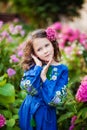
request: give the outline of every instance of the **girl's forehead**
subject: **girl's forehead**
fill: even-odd
[[[48,43],[52,43],[46,38],[36,38],[35,40],[34,38],[33,45],[39,45],[40,43],[40,45]]]
[[[39,41],[37,42],[41,41],[45,41],[43,42],[48,41],[50,41],[46,38],[35,38],[34,41],[35,42]]]

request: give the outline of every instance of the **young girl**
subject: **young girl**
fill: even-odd
[[[27,40],[26,45],[24,51],[23,59],[22,64],[24,71],[25,69],[24,74],[20,84],[21,88],[27,91],[27,95],[20,108],[19,113],[19,117],[20,129],[23,130],[57,130],[56,110],[56,106],[61,102],[62,102],[62,98],[64,97],[65,93],[66,85],[68,82],[68,68],[63,64],[59,64],[60,54],[57,41],[56,38],[56,33],[53,29],[49,28],[45,30],[43,29],[37,30],[30,34]]]

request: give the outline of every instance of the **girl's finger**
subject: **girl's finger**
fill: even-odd
[[[52,61],[52,59],[47,63],[46,67],[48,68],[50,65]]]
[[[51,63],[51,61],[49,61],[47,65],[44,67],[44,70],[46,73]]]
[[[34,60],[36,57],[32,54],[31,55],[31,56]]]

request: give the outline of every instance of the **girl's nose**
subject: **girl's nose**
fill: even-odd
[[[44,54],[48,53],[47,49],[43,49]]]

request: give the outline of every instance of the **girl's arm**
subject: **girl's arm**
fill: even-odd
[[[42,92],[43,98],[46,103],[52,106],[54,106],[61,102],[64,97],[66,94],[66,86],[68,82],[68,70],[66,66],[64,66],[64,68],[61,73],[60,77],[57,78],[57,80],[50,80],[46,79],[43,83]]]
[[[29,94],[33,95],[38,94],[38,91],[40,87],[40,74],[42,69],[41,65],[42,67],[42,63],[35,55],[31,54],[31,56],[35,62],[36,65],[35,66],[30,68],[29,70],[25,72],[21,82],[20,84],[21,88],[26,90]]]
[[[22,79],[20,83],[20,87],[28,92],[29,94],[34,95],[38,93],[38,90],[40,86],[40,75],[42,68],[41,66],[36,65],[32,67],[27,71],[25,71]]]

